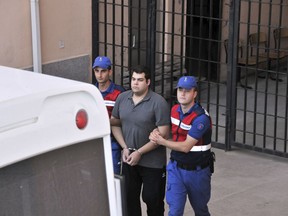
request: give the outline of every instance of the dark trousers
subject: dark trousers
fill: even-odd
[[[126,200],[128,216],[141,216],[141,207],[140,194],[142,188],[142,200],[146,203],[148,216],[164,216],[164,203],[166,180],[166,167],[160,168],[162,169],[144,167],[142,166],[130,166],[123,162],[123,175],[125,176]]]

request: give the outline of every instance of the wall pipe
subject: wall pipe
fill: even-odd
[[[33,71],[35,72],[42,73],[42,67],[41,50],[40,31],[40,27],[39,8],[39,0],[30,0],[31,12],[31,20],[32,38],[33,66]]]

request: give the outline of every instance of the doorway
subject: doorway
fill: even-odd
[[[187,6],[186,45],[186,52],[185,67],[189,74],[200,77],[204,77],[207,79],[217,80],[219,71],[219,66],[214,62],[219,62],[219,52],[220,46],[218,41],[221,39],[220,30],[221,24],[220,19],[222,4],[222,0],[192,0],[187,2]]]

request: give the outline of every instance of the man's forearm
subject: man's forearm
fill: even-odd
[[[123,149],[127,148],[127,146],[124,139],[121,127],[116,126],[112,126],[111,129],[114,136],[114,137]]]
[[[158,145],[150,141],[144,145],[140,148],[138,149],[142,155],[154,150],[154,149],[158,148]]]

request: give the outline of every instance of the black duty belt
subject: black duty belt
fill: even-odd
[[[171,158],[170,160],[173,162],[175,161],[177,163],[177,167],[182,169],[190,171],[203,169],[209,166],[209,162],[204,163],[200,165],[195,165],[185,164],[177,161]]]

